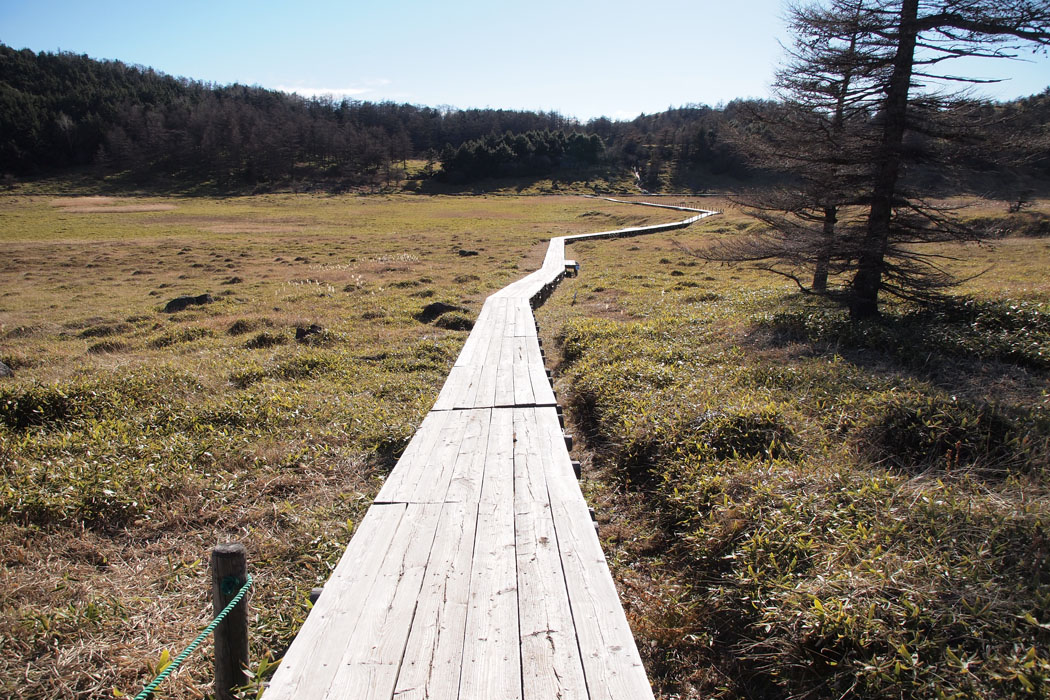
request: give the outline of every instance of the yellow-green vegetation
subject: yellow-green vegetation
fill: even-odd
[[[584,488],[602,523],[602,537],[651,678],[661,697],[788,698],[1021,698],[1050,696],[1050,324],[1050,239],[1030,233],[1003,238],[991,246],[942,246],[960,272],[988,271],[959,288],[956,302],[933,311],[891,306],[880,321],[851,325],[843,311],[746,269],[705,264],[685,252],[717,236],[746,231],[754,224],[733,211],[677,234],[572,245],[568,254],[584,264],[580,277],[566,280],[537,317],[561,357],[555,375],[579,436],[585,437]],[[1006,214],[1002,203],[983,205],[989,218]]]
[[[162,663],[183,648],[211,618],[206,557],[214,543],[229,540],[245,541],[257,584],[251,600],[252,658],[281,654],[306,615],[308,590],[324,582],[389,467],[435,399],[485,295],[539,266],[549,236],[676,219],[676,214],[574,197],[380,197],[281,195],[234,198],[65,197],[26,194],[0,197],[0,360],[15,371],[0,384],[0,697],[103,697],[137,693]],[[159,698],[202,698],[210,682],[208,647],[162,688]],[[425,324],[416,318],[425,305],[439,300],[463,308]],[[180,311],[163,311],[177,296],[211,296]]]

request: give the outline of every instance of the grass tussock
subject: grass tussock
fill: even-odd
[[[903,698],[1040,698],[1050,693],[1050,470],[1048,294],[1002,286],[1016,271],[1008,249],[1003,270],[974,283],[951,305],[937,309],[890,308],[880,321],[852,325],[842,313],[740,269],[683,266],[671,241],[650,240],[627,254],[614,243],[579,254],[590,273],[567,282],[538,314],[561,358],[556,372],[577,432],[586,441],[584,488],[600,515],[603,539],[651,678],[661,697],[782,698],[896,697]],[[1027,241],[1027,255],[1045,261],[1047,253],[1036,239]]]

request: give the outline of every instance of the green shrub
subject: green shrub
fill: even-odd
[[[90,354],[106,354],[124,352],[130,348],[129,344],[119,341],[111,340],[107,340],[90,345],[87,351]]]
[[[863,451],[872,461],[914,473],[933,468],[944,469],[973,468],[982,471],[1000,472],[1026,466],[1028,453],[1024,432],[1017,423],[993,406],[937,397],[893,394],[872,406],[872,418],[858,430],[858,438]]]
[[[285,344],[289,341],[287,337],[278,333],[271,333],[267,331],[263,331],[247,341],[245,347],[249,349],[262,349]]]
[[[338,371],[342,366],[342,357],[336,354],[322,353],[311,353],[307,354],[301,354],[280,363],[271,375],[283,379],[298,379],[311,378]]]
[[[132,326],[127,323],[111,323],[107,324],[101,324],[84,329],[79,335],[84,338],[96,338],[125,333],[131,330]]]
[[[441,315],[435,320],[434,325],[448,330],[463,331],[468,331],[472,329],[474,325],[474,319],[467,313],[456,311],[452,311]]]
[[[258,329],[265,326],[273,326],[272,322],[268,319],[238,319],[232,323],[226,331],[228,335],[235,336],[244,334]]]
[[[177,344],[191,342],[214,335],[210,329],[202,327],[188,327],[186,328],[180,328],[163,334],[150,341],[150,346],[156,349],[164,348]]]
[[[772,459],[788,457],[793,432],[774,406],[765,407],[735,411],[713,410],[705,413],[694,422],[696,438],[702,447],[708,449],[719,459],[763,457]]]
[[[923,366],[932,359],[947,356],[965,359],[992,360],[1040,369],[1050,368],[1050,311],[1046,305],[1026,302],[986,301],[963,299],[928,309],[884,313],[880,319],[858,323],[851,322],[844,311],[837,309],[796,309],[753,318],[757,327],[770,331],[777,342],[812,342],[845,350],[860,349],[885,353],[910,366]]]
[[[607,320],[595,319],[582,319],[565,324],[557,333],[555,339],[561,350],[563,364],[570,365],[580,359],[587,350],[604,339],[612,338],[622,334],[624,330],[621,324]]]
[[[93,415],[100,407],[92,400],[99,398],[88,389],[84,387],[33,384],[22,388],[0,388],[0,418],[7,427],[15,429],[23,429],[34,426],[63,422],[75,417]]]
[[[1024,211],[998,216],[983,216],[970,218],[966,223],[984,236],[991,238],[1021,237],[1032,238],[1041,238],[1050,237],[1050,216],[1042,212],[1036,211]]]

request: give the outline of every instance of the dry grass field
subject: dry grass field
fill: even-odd
[[[837,310],[750,270],[703,263],[684,251],[756,225],[723,198],[699,198],[696,204],[727,213],[676,234],[575,244],[567,252],[583,265],[537,313],[584,462],[584,489],[602,524],[602,537],[651,678],[660,698],[1047,697],[1050,672],[1050,490],[1046,476],[1050,418],[1049,239],[1003,219],[1003,203],[975,202],[963,214],[1004,230],[992,245],[944,247],[960,273],[986,272],[959,289],[959,304],[934,313],[892,306],[883,321],[852,327]],[[681,214],[578,197],[473,197],[268,195],[225,199],[25,195],[0,197],[0,359],[16,372],[0,383],[0,695],[35,699],[131,696],[211,618],[206,557],[215,542],[245,541],[257,584],[251,600],[252,658],[279,656],[306,615],[308,589],[323,583],[393,461],[429,407],[467,334],[461,328],[489,293],[539,266],[547,237],[678,219]],[[208,695],[210,660],[207,645],[157,695],[197,699]],[[432,300],[463,307],[428,325],[414,316]],[[204,294],[213,301],[166,314],[171,298]],[[321,330],[297,341],[296,328]]]
[[[178,653],[209,619],[207,559],[211,546],[227,539],[246,542],[257,583],[251,602],[252,658],[280,654],[306,615],[308,589],[323,583],[384,476],[434,399],[467,333],[460,329],[488,294],[539,265],[549,236],[674,219],[674,214],[573,197],[352,197],[277,195],[225,199],[22,196],[0,197],[0,359],[15,371],[0,383],[0,697],[103,697],[138,693],[166,656]],[[163,686],[161,698],[203,698],[211,678],[207,650]],[[414,316],[433,300],[463,307],[428,325]],[[166,314],[168,300],[205,294],[213,301]],[[297,342],[296,328],[324,329]]]

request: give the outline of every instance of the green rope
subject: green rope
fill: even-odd
[[[245,582],[236,595],[205,629],[190,643],[188,647],[160,672],[158,676],[137,695],[133,700],[146,700],[169,675],[179,668],[182,663],[225,618],[228,614],[241,600],[252,585],[253,579],[251,574],[247,574]]]

